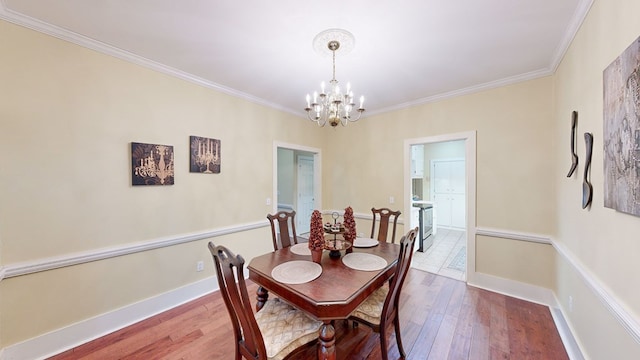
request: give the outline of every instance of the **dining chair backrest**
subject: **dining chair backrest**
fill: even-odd
[[[389,286],[389,292],[384,303],[381,319],[386,320],[392,319],[398,315],[399,301],[401,290],[411,264],[415,241],[419,229],[416,227],[403,236],[400,241],[400,249],[398,257],[398,261],[396,267],[396,271]],[[386,324],[385,320],[382,324]]]
[[[388,237],[389,227],[390,223],[392,223],[392,227],[391,242],[395,244],[395,239],[397,220],[401,213],[400,211],[394,211],[387,208],[379,208],[381,209],[372,208],[373,219],[372,221],[371,238],[386,242]],[[377,237],[374,237],[376,228],[376,226],[378,230]]]
[[[216,268],[216,272],[220,291],[231,318],[237,351],[243,356],[248,359],[267,359],[267,353],[261,332],[253,312],[251,303],[248,296],[246,284],[244,278],[243,269],[245,261],[240,255],[235,255],[225,247],[221,246],[215,246],[213,242],[209,242],[208,247],[213,257]]]
[[[291,246],[298,243],[295,226],[295,218],[296,212],[292,210],[291,212],[284,211],[280,211],[274,214],[268,214],[267,217],[270,221],[274,251]]]
[[[400,247],[394,275],[391,279],[388,287],[384,286],[378,289],[363,302],[348,318],[354,321],[354,328],[359,323],[363,323],[371,327],[374,332],[380,333],[379,337],[381,350],[381,360],[388,360],[389,357],[386,331],[390,323],[394,325],[397,350],[400,354],[400,358],[406,358],[406,354],[402,343],[400,327],[399,310],[399,302],[401,290],[407,275],[411,263],[415,242],[418,232],[418,228],[414,228],[400,239]]]

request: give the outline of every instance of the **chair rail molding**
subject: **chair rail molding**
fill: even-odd
[[[600,283],[597,279],[573,254],[563,243],[553,241],[553,245],[556,250],[574,269],[580,276],[585,284],[603,304],[604,306],[629,334],[639,345],[640,343],[640,320],[633,316],[631,312],[613,295]]]
[[[260,220],[255,222],[235,225],[213,229],[209,231],[177,235],[163,238],[106,248],[102,248],[84,252],[72,253],[59,256],[33,260],[0,266],[0,281],[8,278],[42,272],[64,267],[78,265],[90,262],[152,250],[225,235],[256,229],[270,226],[267,221]],[[371,220],[372,216],[369,214],[357,214],[356,217]],[[345,210],[323,210],[322,213],[326,215],[336,211],[342,214]],[[399,219],[398,223],[402,224],[402,219]]]
[[[354,213],[354,217],[360,219],[372,221],[374,216],[370,213]],[[324,215],[330,215],[334,212],[340,213],[340,217],[344,215],[344,209],[340,209],[342,210],[323,210],[322,213]],[[398,224],[404,224],[404,221],[403,217],[399,217],[398,220]]]
[[[68,254],[56,257],[52,257],[13,264],[9,264],[0,269],[0,280],[64,267],[77,265],[90,262],[162,248],[186,243],[255,229],[269,226],[268,222],[262,221],[219,228],[204,232],[186,234],[142,242],[127,244],[109,248],[103,248],[90,251]]]
[[[552,245],[552,241],[550,236],[546,235],[526,233],[500,229],[490,228],[476,227],[476,235],[488,236],[507,239],[539,243]]]

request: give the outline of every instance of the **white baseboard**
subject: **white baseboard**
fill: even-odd
[[[557,329],[561,338],[566,351],[568,356],[570,360],[584,360],[584,357],[577,342],[574,337],[571,329],[561,308],[557,307],[551,307],[550,311]]]
[[[479,273],[473,273],[473,281],[468,281],[469,285],[517,298],[547,306],[549,309],[564,346],[570,359],[573,360],[584,360],[582,353],[564,316],[558,304],[559,304],[552,290],[546,288],[497,277],[491,275]]]
[[[219,289],[218,285],[214,278],[208,278],[168,292],[74,324],[10,346],[0,350],[0,360],[44,359],[113,332],[210,293]]]
[[[468,284],[472,286],[513,297],[544,305],[551,307],[557,307],[556,299],[551,289],[524,283],[477,272],[468,277]]]

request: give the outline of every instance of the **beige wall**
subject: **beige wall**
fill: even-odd
[[[548,234],[554,227],[552,204],[544,194],[551,194],[549,135],[551,78],[544,78],[436,103],[370,117],[342,129],[318,129],[308,121],[232,97],[46,36],[5,22],[0,22],[0,39],[7,49],[1,65],[2,127],[0,149],[3,172],[0,210],[3,265],[79,253],[263,220],[272,207],[263,205],[272,190],[272,148],[274,140],[323,149],[323,209],[342,209],[351,204],[356,213],[369,213],[372,206],[403,209],[403,143],[405,139],[477,130],[478,191],[478,225]],[[197,260],[209,261],[204,240],[190,244],[0,281],[2,305],[0,341],[5,346],[210,276],[211,267],[204,273],[193,272]],[[133,141],[174,145],[177,158],[175,186],[135,188],[130,187],[129,142]],[[188,174],[187,151],[189,134],[222,139],[222,171],[220,175]],[[256,239],[268,236],[268,227],[255,230],[215,239],[218,243],[234,237],[233,250],[249,259],[269,248]],[[53,315],[40,317],[38,326],[21,325],[30,314],[44,311]],[[369,223],[363,219],[357,231],[369,233]],[[499,269],[495,275],[509,278],[511,269]],[[19,299],[35,295],[46,302],[25,301]],[[488,261],[500,261],[500,257],[492,256]],[[257,160],[253,154],[268,154]],[[37,163],[38,176],[31,175]],[[390,195],[397,201],[389,205]],[[287,133],[278,131],[287,125]]]
[[[409,139],[477,130],[477,218],[478,226],[545,234],[551,233],[554,229],[553,192],[552,165],[548,160],[552,156],[549,129],[551,122],[551,78],[547,77],[518,84],[371,117],[333,133],[333,145],[325,150],[324,194],[326,204],[340,209],[350,204],[356,212],[367,212],[372,206],[404,209],[403,192],[403,141]],[[389,196],[395,197],[395,204],[389,204]]]
[[[554,283],[556,270],[554,261],[555,257],[555,251],[551,245],[532,242],[525,242],[508,239],[485,236],[477,236],[476,249],[476,271],[487,274],[495,274],[501,277],[537,286],[548,288]]]
[[[637,324],[640,317],[640,288],[636,285],[640,272],[638,265],[640,218],[604,208],[603,201],[603,70],[640,35],[640,2],[628,0],[596,0],[554,77],[555,106],[553,115],[554,179],[558,194],[555,205],[558,217],[556,239],[577,264],[583,267],[589,274],[632,318]],[[593,359],[611,358],[640,359],[640,346],[611,318],[611,314],[577,274],[565,257],[558,257],[558,277],[556,293],[578,337],[579,342]],[[592,132],[594,137],[593,160],[590,173],[593,186],[593,202],[589,209],[581,209],[582,179],[585,155],[583,132]],[[578,153],[580,161],[576,174],[571,178],[566,178],[570,163],[569,146],[571,113],[578,110]],[[569,310],[569,296],[573,297],[573,311]]]
[[[265,215],[273,208],[265,205],[265,199],[272,196],[272,150],[274,141],[320,147],[316,129],[311,123],[281,112],[232,97],[5,22],[0,20],[0,42],[3,48],[0,60],[0,200],[0,237],[2,244],[0,264],[4,266],[65,256],[260,221],[267,225]],[[0,280],[0,348],[168,291],[213,275],[210,256],[205,240],[46,272]],[[175,154],[175,186],[131,187],[129,145],[131,141],[174,145]],[[189,174],[188,153],[189,135],[205,136],[221,139],[222,166],[220,175]],[[215,238],[233,245],[232,249],[248,258],[269,251],[270,243],[254,240],[269,238],[269,227]],[[195,264],[204,259],[207,271],[195,273]]]
[[[372,206],[404,209],[403,140],[476,130],[476,226],[552,236],[637,319],[640,312],[640,290],[628,282],[640,275],[634,260],[640,249],[636,234],[640,219],[602,207],[602,70],[640,34],[638,1],[597,1],[555,75],[402,110],[370,116],[341,130],[318,129],[308,121],[143,68],[0,20],[0,98],[0,259],[2,266],[130,244],[263,220],[272,209],[263,200],[272,196],[273,141],[309,146],[323,150],[323,209],[342,209],[351,204],[356,213],[369,213]],[[214,275],[204,239],[199,241],[0,281],[0,347],[4,347]],[[640,357],[638,347],[589,289],[566,258],[546,245],[477,236],[477,272],[554,289],[588,358],[606,358],[602,354]],[[133,188],[130,184],[129,142],[134,141],[175,145],[177,182],[174,186]],[[593,131],[595,139],[594,165],[591,172],[595,199],[591,210],[580,209],[581,183],[578,176],[567,179],[570,111],[579,110],[579,132]],[[222,174],[216,175],[188,174],[187,151],[189,134],[222,139]],[[215,238],[247,259],[270,250],[268,227]],[[205,260],[206,272],[195,273],[195,261]],[[358,232],[369,233],[369,221],[358,222]],[[574,297],[573,311],[568,311],[567,297]],[[578,141],[578,154],[584,154],[584,142]]]

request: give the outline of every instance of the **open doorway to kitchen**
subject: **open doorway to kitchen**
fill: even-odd
[[[410,228],[422,226],[416,244],[416,252],[413,257],[412,267],[463,281],[468,279],[469,272],[475,269],[475,178],[475,132],[468,132],[433,137],[405,140],[405,213],[410,214],[408,222]]]
[[[274,166],[273,213],[280,211],[296,211],[295,224],[298,236],[304,239],[309,231],[311,215],[314,209],[321,209],[321,190],[320,186],[321,172],[321,155],[319,149],[292,144],[274,142]]]

